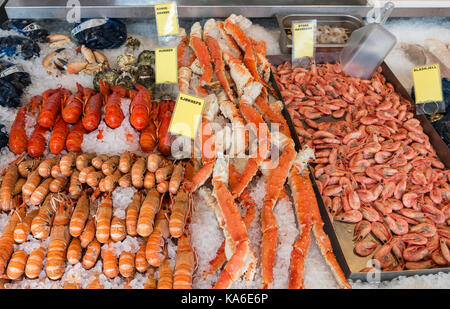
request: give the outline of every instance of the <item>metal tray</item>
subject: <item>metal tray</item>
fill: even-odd
[[[292,21],[299,20],[304,20],[317,19],[317,25],[327,25],[333,27],[340,27],[344,28],[349,36],[355,30],[365,25],[361,18],[350,15],[341,15],[319,14],[295,14],[285,15],[275,14],[281,31],[279,41],[281,51],[285,54],[291,53],[292,45],[292,40],[288,36],[291,30]],[[315,44],[319,48],[323,47],[336,48],[342,48],[345,44]]]
[[[332,222],[327,211],[312,174],[310,174],[322,218],[324,222],[324,230],[329,236],[335,256],[346,277],[355,280],[368,281],[368,274],[359,271],[367,266],[371,256],[363,258],[354,254],[353,250],[354,246],[352,238],[355,225],[336,221]],[[442,140],[432,126],[428,119],[423,115],[414,115],[420,121],[425,133],[429,136],[430,141],[438,156],[446,166],[446,168],[450,168],[450,150]],[[391,280],[399,276],[408,276],[434,274],[440,272],[450,272],[450,267],[419,270],[390,271],[380,272],[380,280]],[[415,103],[387,65],[383,62],[381,66],[386,80],[392,84],[397,92],[413,104]],[[326,48],[316,50],[316,59],[317,63],[330,62],[336,62],[338,58],[339,53]],[[275,66],[291,60],[291,55],[277,55],[273,56],[268,56],[270,63]],[[291,128],[292,121],[285,107],[283,110],[283,114],[288,120],[289,127],[297,149],[300,143],[293,127]],[[378,241],[370,234],[367,237],[372,240]],[[278,85],[273,81],[273,83],[278,91]]]

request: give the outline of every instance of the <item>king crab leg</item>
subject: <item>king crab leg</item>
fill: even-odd
[[[262,245],[262,255],[261,259],[262,263],[262,274],[263,288],[267,288],[269,284],[273,282],[273,268],[275,260],[277,241],[278,229],[276,220],[273,211],[273,209],[279,197],[288,174],[296,155],[296,153],[293,140],[280,133],[271,137],[272,141],[277,141],[281,155],[279,158],[277,166],[272,168],[269,170],[266,182],[266,193],[265,195],[261,213]]]
[[[191,28],[190,39],[190,45],[198,59],[203,70],[199,85],[195,88],[199,96],[205,96],[209,93],[204,89],[205,85],[209,84],[211,80],[213,71],[211,62],[211,58],[207,47],[202,39],[202,29],[200,23],[196,21]]]

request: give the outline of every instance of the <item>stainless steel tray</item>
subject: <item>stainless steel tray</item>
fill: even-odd
[[[355,280],[368,281],[367,273],[359,271],[366,267],[371,256],[363,258],[354,254],[353,249],[353,233],[355,225],[336,221],[331,222],[328,212],[311,173],[314,189],[317,199],[321,215],[324,222],[324,230],[329,236],[334,253],[346,277]],[[414,116],[420,121],[425,133],[429,136],[430,142],[436,151],[437,154],[447,168],[450,168],[450,150],[442,140],[432,126],[428,119],[423,114]],[[380,272],[380,280],[391,280],[399,276],[408,276],[434,274],[440,272],[450,272],[450,267],[419,270],[390,271]],[[414,105],[414,102],[390,69],[383,61],[382,68],[383,74],[388,82],[392,84],[397,92]],[[332,62],[336,62],[338,58],[339,53],[328,48],[319,48],[316,52],[316,59],[317,63]],[[277,55],[268,57],[270,62],[275,66],[291,60],[291,55]],[[297,134],[292,131],[296,129],[291,128],[291,133],[297,147],[300,143],[296,140]],[[367,238],[377,241],[370,234]],[[288,114],[289,119],[288,123],[292,122]]]
[[[363,26],[364,24],[363,20],[358,17],[350,15],[342,15],[320,14],[295,14],[285,15],[275,14],[281,31],[279,41],[281,51],[285,54],[291,53],[292,45],[292,41],[290,37],[292,21],[299,20],[304,20],[317,19],[317,25],[327,25],[333,27],[339,27],[344,28],[349,36],[355,30]],[[345,44],[315,44],[319,48],[327,47],[330,48],[342,48]]]

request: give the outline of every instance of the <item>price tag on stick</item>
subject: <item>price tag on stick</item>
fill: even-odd
[[[443,105],[443,96],[441,79],[440,75],[439,64],[432,64],[418,67],[414,67],[412,70],[414,85],[414,91],[416,106],[418,113],[423,113],[431,114],[445,110],[445,105]],[[434,103],[430,108],[429,106],[425,112],[425,103]],[[424,112],[419,112],[419,110],[423,111]]]
[[[171,121],[168,131],[173,134],[178,134],[193,139],[195,138],[201,120],[202,112],[204,105],[204,99],[189,95],[181,93],[179,93],[174,110]]]
[[[292,42],[293,46],[292,51],[292,62],[302,65],[307,64],[314,58],[315,44],[316,20],[309,20],[305,21],[292,21]]]
[[[171,48],[159,48],[155,50],[155,80],[156,84],[171,83],[177,83],[177,50],[175,46]]]
[[[179,33],[177,11],[176,2],[168,2],[170,3],[155,4],[154,7],[155,11],[155,15],[157,26],[158,36],[165,36],[178,35]]]

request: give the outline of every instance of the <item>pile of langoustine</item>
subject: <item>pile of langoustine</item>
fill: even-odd
[[[342,71],[339,64],[312,65],[310,69],[294,68],[287,62],[274,68],[275,76],[294,123],[296,130],[302,141],[314,149],[316,157],[312,162],[315,178],[331,218],[348,223],[357,223],[354,230],[354,250],[356,254],[365,257],[373,254],[373,258],[378,260],[383,271],[445,267],[450,265],[450,173],[438,158],[418,119],[414,118],[413,107],[408,101],[399,95],[378,70],[369,81],[346,76]],[[364,239],[371,232],[380,243]]]
[[[277,96],[268,81],[270,74],[270,64],[267,59],[264,41],[257,42],[246,35],[245,31],[253,24],[245,17],[232,15],[224,21],[208,20],[203,27],[197,22],[192,25],[189,36],[182,29],[182,38],[178,47],[179,85],[180,92],[191,94],[206,98],[199,134],[195,144],[202,149],[202,167],[192,180],[189,191],[198,193],[214,211],[218,221],[225,234],[225,241],[219,249],[216,258],[210,261],[210,267],[205,274],[221,271],[214,288],[230,288],[233,282],[243,277],[248,281],[252,280],[257,265],[261,265],[262,288],[269,288],[273,280],[273,269],[277,247],[278,229],[273,210],[287,182],[291,190],[300,234],[292,249],[289,279],[289,288],[304,288],[303,268],[312,230],[319,247],[340,286],[346,288],[350,287],[334,256],[328,237],[322,229],[323,225],[305,163],[313,154],[310,148],[305,148],[297,153],[286,121],[281,113],[282,103],[273,99]],[[260,257],[256,257],[250,245],[247,230],[255,215],[252,207],[255,203],[249,195],[248,186],[260,171],[265,178],[266,190],[261,212],[262,252]],[[246,208],[245,215],[241,217],[238,208],[238,204]],[[251,154],[250,139],[255,141],[256,151]],[[280,155],[278,160],[269,153],[275,148]],[[272,124],[278,124],[279,131],[269,130]],[[270,160],[274,160],[276,164],[270,167]],[[219,129],[213,127],[217,122]],[[212,176],[211,184],[207,181]],[[227,127],[224,122],[233,128]]]
[[[80,274],[64,275],[67,263],[73,265],[80,263],[85,270],[92,269],[100,258],[104,279],[99,272],[93,275],[86,288],[102,288],[102,280],[113,279],[119,275],[126,279],[125,286],[132,280],[136,272],[145,273],[144,288],[190,288],[195,264],[194,252],[190,245],[189,234],[185,232],[185,226],[190,209],[189,193],[186,182],[195,173],[197,165],[194,161],[174,163],[157,154],[138,156],[127,151],[119,156],[69,153],[63,156],[41,160],[31,159],[10,164],[3,180],[0,193],[3,209],[14,206],[12,199],[25,202],[16,206],[0,238],[0,273],[9,280],[20,280],[24,276],[29,279],[43,280],[47,277],[52,280],[64,279],[61,283],[62,288],[82,288]],[[116,186],[131,187],[136,189],[123,217],[116,215],[110,193]],[[169,236],[177,242],[176,260],[173,269],[167,256],[167,243]],[[127,238],[136,238],[137,245],[130,251],[122,250],[118,256],[115,244]],[[42,242],[29,255],[20,245],[30,240],[30,236]],[[110,189],[102,189],[102,181]],[[44,269],[46,277],[40,273]],[[106,192],[100,197],[101,191]]]
[[[121,107],[121,99],[128,96],[131,100],[129,122],[140,133],[139,143],[143,152],[152,152],[155,148],[160,152],[166,155],[170,153],[169,135],[168,130],[175,102],[170,100],[152,101],[150,92],[143,86],[139,84],[135,84],[136,90],[128,91],[124,88],[116,85],[111,87],[106,82],[100,81],[100,93],[77,84],[78,92],[72,93],[65,88],[49,89],[40,96],[35,96],[26,104],[19,109],[10,132],[9,147],[14,154],[21,154],[26,152],[34,158],[43,156],[46,149],[46,135],[50,130],[51,134],[48,143],[48,149],[52,154],[59,155],[63,150],[80,152],[84,135],[97,129],[104,113],[103,121],[111,128],[116,129],[121,125],[125,117]],[[34,114],[38,113],[33,131],[28,139],[26,129],[26,117]]]

